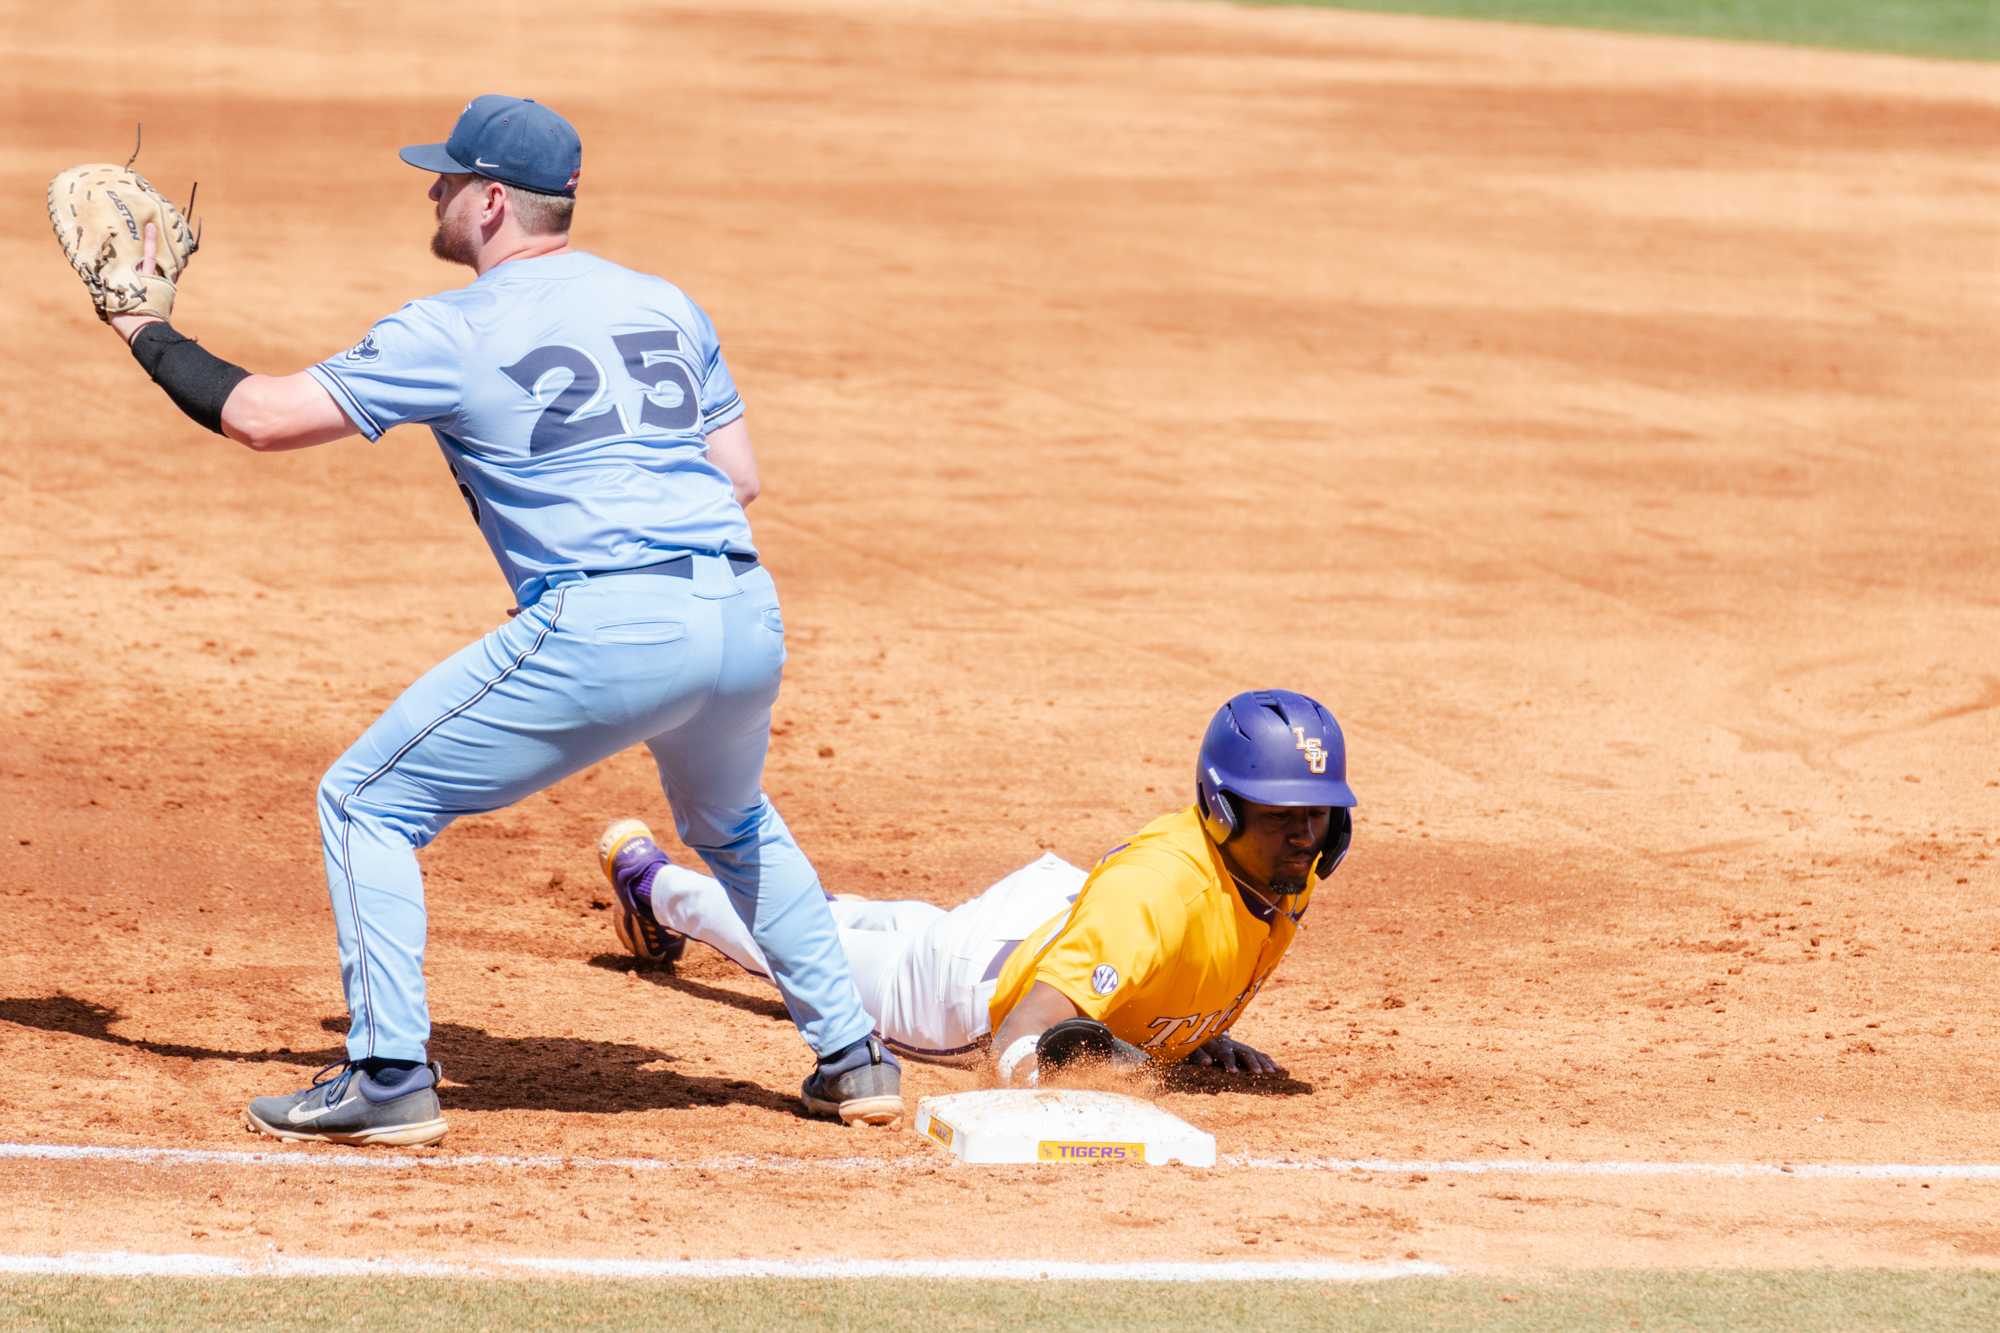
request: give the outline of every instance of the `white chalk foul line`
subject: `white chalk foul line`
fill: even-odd
[[[11,1159],[111,1161],[160,1166],[193,1165],[300,1169],[417,1170],[488,1168],[502,1170],[592,1170],[799,1173],[819,1171],[879,1172],[948,1164],[948,1159],[935,1156],[808,1158],[748,1155],[720,1155],[697,1158],[611,1158],[551,1155],[459,1154],[417,1150],[399,1152],[365,1149],[294,1148],[269,1150],[209,1150],[119,1146],[0,1143],[0,1161]]]
[[[320,1258],[274,1254],[249,1259],[226,1256],[105,1251],[39,1255],[0,1255],[0,1273],[30,1275],[221,1278],[302,1277],[558,1278],[661,1279],[922,1279],[1046,1281],[1244,1282],[1273,1280],[1351,1282],[1448,1275],[1450,1269],[1428,1261],[1356,1262],[1089,1262],[1018,1260],[655,1260],[548,1257],[486,1258],[474,1263],[432,1261]]]
[[[1280,1158],[1233,1155],[1218,1157],[1218,1165],[1252,1170],[1354,1172],[1389,1174],[1537,1175],[1550,1176],[1628,1176],[1898,1180],[2000,1180],[2000,1164],[1968,1163],[1735,1163],[1671,1161],[1568,1161],[1516,1158],[1422,1161],[1401,1161],[1385,1159]]]
[[[831,1172],[886,1173],[957,1166],[944,1156],[806,1158],[769,1155],[723,1155],[683,1159],[491,1154],[308,1148],[251,1151],[93,1145],[0,1143],[0,1160],[123,1162],[149,1166],[203,1166],[325,1170],[436,1170],[484,1168],[505,1171],[576,1171],[796,1173]],[[1523,1158],[1447,1160],[1399,1160],[1375,1158],[1273,1157],[1237,1154],[1218,1157],[1218,1169],[1412,1175],[1504,1175],[1899,1180],[2000,1180],[2000,1163],[1742,1163],[1667,1161],[1565,1161]]]

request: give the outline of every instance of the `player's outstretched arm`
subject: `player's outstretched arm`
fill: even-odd
[[[1057,1022],[1081,1016],[1081,1011],[1066,995],[1043,982],[1036,982],[1006,1016],[994,1034],[992,1046],[1000,1082],[1004,1085],[1025,1085],[1036,1067],[1035,1044],[1041,1033]]]
[[[1106,1023],[1087,1015],[1063,993],[1045,983],[1037,982],[1002,1022],[995,1041],[997,1079],[1005,1086],[1037,1085],[1044,1076],[1072,1065],[1102,1064],[1133,1071],[1151,1064],[1147,1052],[1116,1037]]]
[[[229,396],[222,411],[223,432],[230,438],[260,452],[288,451],[315,446],[360,433],[357,428],[335,402],[324,386],[304,371],[285,376],[252,375],[241,382]]]
[[[146,371],[190,418],[207,428],[261,452],[293,450],[330,442],[359,432],[321,385],[305,372],[280,377],[253,374],[211,355],[156,314],[108,314],[107,322],[129,346]],[[150,222],[145,229],[141,275],[156,272],[156,231]]]
[[[1285,1070],[1268,1056],[1224,1033],[1212,1038],[1187,1056],[1185,1063],[1193,1067],[1214,1068],[1222,1071],[1257,1076],[1283,1076]]]

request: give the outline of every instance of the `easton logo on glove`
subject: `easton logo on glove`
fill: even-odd
[[[124,313],[170,318],[178,279],[199,247],[199,236],[180,209],[128,166],[92,162],[72,167],[56,175],[47,186],[47,206],[51,224],[67,259],[89,291],[100,320]],[[150,223],[157,235],[153,272],[142,272],[145,228]]]

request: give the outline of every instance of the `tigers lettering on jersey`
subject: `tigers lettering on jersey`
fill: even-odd
[[[1196,1047],[1228,1030],[1262,985],[1261,977],[1228,1007],[1207,1013],[1179,1016],[1165,1016],[1151,1020],[1147,1026],[1154,1035],[1136,1044],[1147,1050],[1158,1050],[1172,1045]]]
[[[1233,1025],[1295,938],[1296,923],[1283,913],[1272,923],[1261,922],[1243,903],[1193,807],[1152,822],[1131,841],[1108,854],[1090,874],[1070,911],[1043,924],[1010,955],[998,978],[988,1013],[995,1029],[1038,981],[1064,994],[1082,1014],[1102,1021],[1119,1037],[1168,1062],[1177,1061]]]

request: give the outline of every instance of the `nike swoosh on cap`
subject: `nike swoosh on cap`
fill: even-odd
[[[482,159],[475,157],[475,161],[474,166],[489,169],[497,169],[499,164],[487,162]]]

